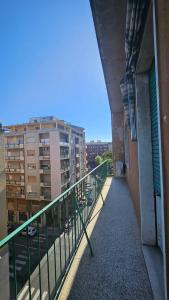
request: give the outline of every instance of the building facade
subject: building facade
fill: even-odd
[[[98,140],[99,141],[91,141],[87,143],[86,144],[86,151],[87,167],[89,171],[95,167],[96,167],[95,157],[98,155],[100,155],[107,151],[112,151],[112,143],[110,142],[102,142]]]
[[[144,255],[155,299],[169,299],[169,175],[169,103],[168,99],[169,93],[169,33],[168,29],[169,23],[169,2],[164,0],[141,1],[123,0],[119,1],[113,0],[108,1],[90,0],[96,33],[105,79],[111,111],[112,123],[112,141],[115,175],[119,174],[118,168],[125,160],[126,170],[126,178],[132,197],[135,211],[140,229]]]
[[[52,117],[31,118],[28,123],[9,126],[5,127],[5,156],[6,166],[5,168],[6,176],[8,217],[9,222],[16,223],[21,223],[28,219],[33,214],[42,208],[71,185],[82,177],[85,173],[86,168],[85,163],[85,136],[84,129],[80,127],[74,126],[65,122]]]
[[[6,196],[6,189],[5,170],[5,161],[4,140],[4,136],[3,131],[1,125],[0,128],[0,240],[4,238],[7,234],[7,217]],[[3,299],[9,299],[9,261],[8,252],[8,248],[7,246],[0,250],[0,297]]]

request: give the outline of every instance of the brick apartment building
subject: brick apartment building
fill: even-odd
[[[102,142],[99,140],[97,141],[91,141],[87,143],[86,144],[86,154],[87,166],[88,170],[90,170],[96,167],[95,157],[98,155],[100,155],[107,151],[112,151],[112,143],[110,142]]]

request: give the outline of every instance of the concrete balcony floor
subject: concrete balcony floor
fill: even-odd
[[[99,199],[94,212],[93,217],[87,229],[94,251],[94,257],[91,256],[84,236],[82,240],[60,294],[59,300],[105,300],[109,299],[114,300],[152,300],[153,296],[146,267],[141,247],[140,234],[127,185],[124,179],[114,179],[108,178],[103,189],[104,198],[106,198],[104,207],[103,208],[101,198]]]

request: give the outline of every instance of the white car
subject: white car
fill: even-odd
[[[37,231],[37,229],[36,228],[32,226],[28,226],[28,230],[26,227],[21,233],[22,236],[27,236],[27,234],[32,237],[36,235]]]

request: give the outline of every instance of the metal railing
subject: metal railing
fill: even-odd
[[[23,181],[15,180],[11,180],[7,179],[6,182],[7,185],[17,185],[21,186],[25,185],[25,182]]]
[[[0,248],[9,251],[9,265],[10,287],[10,300],[39,299],[56,299],[66,276],[83,234],[86,236],[90,250],[92,256],[93,254],[92,246],[87,234],[86,228],[99,195],[102,196],[101,191],[107,176],[107,162],[105,161],[77,182],[51,202],[27,221],[6,237],[0,241]]]
[[[17,142],[19,143],[15,143],[11,144],[13,143],[9,144],[5,144],[5,148],[23,148],[24,146],[24,142]]]
[[[25,193],[19,192],[11,192],[7,191],[6,193],[6,197],[9,198],[25,198]]]

